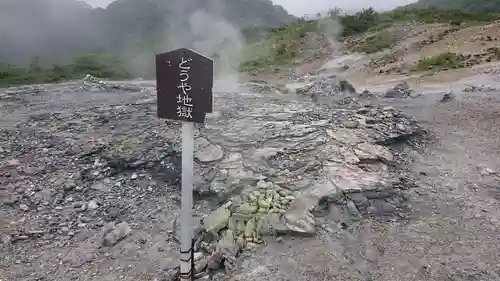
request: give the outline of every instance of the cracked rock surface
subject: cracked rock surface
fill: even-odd
[[[8,280],[104,280],[111,278],[123,280],[165,278],[174,271],[178,261],[178,228],[176,224],[179,207],[181,162],[180,123],[157,119],[154,86],[145,82],[118,87],[86,77],[84,81],[84,94],[65,90],[68,85],[46,85],[39,91],[10,89],[0,97],[1,115],[6,117],[0,131],[0,194],[2,226],[1,230],[0,275]],[[281,235],[314,235],[317,230],[317,216],[325,206],[325,202],[348,208],[354,217],[375,216],[405,219],[408,207],[401,191],[412,185],[400,166],[405,154],[390,147],[407,142],[422,131],[415,121],[392,107],[361,106],[345,108],[333,107],[296,96],[282,96],[267,92],[249,92],[243,86],[237,93],[216,92],[214,110],[203,126],[198,126],[195,137],[195,214],[205,222],[197,248],[201,257],[196,267],[212,275],[224,268],[227,274],[236,270],[241,256],[265,241],[266,237]]]

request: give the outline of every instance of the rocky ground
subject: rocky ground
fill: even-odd
[[[2,270],[6,280],[48,280],[52,278],[82,280],[119,278],[147,280],[162,277],[177,261],[178,243],[176,218],[179,207],[180,157],[179,123],[158,120],[155,115],[154,88],[143,85],[129,86],[104,84],[87,77],[81,85],[58,85],[8,90],[2,96],[2,110],[6,117],[2,134]],[[356,101],[325,103],[321,100],[268,92],[272,87],[260,84],[249,84],[239,93],[216,93],[215,112],[196,133],[196,168],[195,190],[198,200],[195,209],[200,217],[216,208],[203,222],[198,245],[200,271],[207,269],[212,274],[222,267],[229,269],[237,268],[237,257],[276,235],[312,235],[316,233],[315,213],[324,212],[325,202],[344,207],[348,218],[358,219],[363,215],[388,217],[392,220],[406,219],[409,206],[400,191],[413,185],[397,162],[404,161],[403,152],[392,151],[386,146],[402,143],[421,132],[419,126],[410,118],[391,107],[360,106]],[[321,78],[305,92],[341,94],[342,87],[324,88],[332,78]]]
[[[371,103],[398,108],[416,117],[424,130],[428,132],[424,150],[414,146],[407,155],[413,155],[410,167],[413,187],[401,192],[412,212],[405,220],[392,219],[387,222],[375,217],[362,216],[360,221],[346,220],[344,208],[332,203],[322,215],[316,215],[316,222],[319,227],[315,238],[285,238],[256,251],[253,256],[245,261],[246,270],[231,280],[249,280],[253,279],[274,280],[456,280],[500,280],[498,268],[498,232],[499,228],[498,207],[498,150],[497,145],[499,138],[498,122],[499,106],[498,91],[484,91],[484,87],[472,87],[461,82],[439,88],[414,90],[424,94],[415,97],[407,96],[388,97],[383,93],[375,93]],[[478,82],[488,81],[498,89],[498,77],[489,75],[473,78]],[[394,199],[385,199],[394,205]]]
[[[372,85],[358,81],[352,84],[340,76],[356,70],[356,57],[348,70],[335,61],[310,74],[272,85],[264,81],[242,83],[232,87],[216,87],[214,111],[196,131],[195,169],[196,265],[200,278],[218,280],[433,280],[500,280],[496,234],[500,223],[498,216],[498,148],[498,71],[452,84],[415,87],[398,79]],[[145,81],[106,83],[89,76],[81,82],[7,89],[0,93],[1,130],[0,135],[0,280],[173,280],[178,272],[180,188],[180,125],[175,122],[159,120],[156,116],[155,82]]]

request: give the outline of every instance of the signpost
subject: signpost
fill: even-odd
[[[180,279],[193,280],[194,271],[193,249],[192,245],[193,237],[193,220],[192,216],[193,200],[194,123],[204,123],[206,113],[212,113],[213,60],[188,49],[183,48],[161,54],[156,56],[157,102],[158,118],[182,121],[182,187],[181,210],[181,256]]]

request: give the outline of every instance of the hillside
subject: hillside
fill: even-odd
[[[241,73],[256,76],[269,74],[287,76],[309,71],[336,55],[348,53],[365,53],[368,67],[363,69],[376,75],[384,73],[406,73],[431,69],[448,68],[499,60],[497,46],[491,42],[498,42],[496,25],[486,26],[499,20],[499,14],[471,13],[458,10],[426,9],[398,9],[389,12],[377,13],[372,7],[353,14],[346,14],[334,9],[328,17],[315,20],[298,19],[289,24],[274,28],[268,26],[278,25],[278,20],[264,13],[258,16],[267,20],[268,27],[244,28],[256,24],[255,18],[234,16],[242,8],[231,11],[228,6],[220,8],[222,1],[212,3],[203,10],[193,11],[195,1],[164,7],[165,3],[154,0],[144,1],[141,6],[137,0],[119,0],[105,9],[85,9],[80,18],[85,16],[95,19],[78,30],[89,38],[103,38],[94,40],[86,39],[84,47],[95,50],[75,52],[76,56],[66,62],[58,62],[54,65],[43,65],[47,60],[47,55],[38,60],[30,60],[28,65],[19,67],[0,64],[0,86],[24,84],[49,83],[80,78],[88,74],[101,78],[124,79],[139,77],[153,79],[155,75],[154,54],[177,47],[193,48],[215,59],[215,68],[217,75],[238,69]],[[445,44],[441,39],[463,29],[465,34]],[[432,49],[441,52],[419,53],[438,41],[444,44]],[[272,3],[262,0],[247,4],[255,9]],[[449,47],[456,45],[454,40],[462,44],[473,42],[467,49]],[[482,59],[473,62],[468,59],[470,52]],[[487,33],[480,30],[469,31],[467,27],[488,28]],[[284,13],[283,19],[293,18],[280,8],[275,9]],[[160,15],[154,12],[166,10],[171,14]],[[383,54],[393,50],[393,57]],[[232,2],[247,5],[244,0]],[[143,18],[138,17],[150,12],[150,16]],[[73,43],[62,40],[59,45]],[[426,56],[434,56],[430,59],[421,61]],[[182,14],[191,15],[185,18],[178,17]],[[47,34],[55,38],[59,34]],[[35,51],[41,45],[34,44]],[[80,37],[74,42],[83,42]],[[49,48],[46,53],[54,54]],[[90,29],[91,24],[97,28]],[[71,19],[76,22],[77,16]]]
[[[41,56],[48,60],[53,60],[59,58],[94,49],[96,41],[94,21],[90,20],[93,12],[92,7],[80,1],[60,0],[1,0],[0,5],[0,50],[0,62],[23,62],[34,56]]]
[[[500,13],[500,0],[422,0],[408,5],[403,8],[415,9],[427,8],[450,9],[456,9],[468,12],[477,13]]]
[[[24,63],[37,56],[48,62],[59,62],[85,52],[121,52],[132,47],[144,48],[144,45],[159,44],[163,46],[171,44],[173,35],[178,40],[181,35],[190,39],[184,41],[192,41],[193,25],[204,26],[212,30],[206,30],[209,36],[219,36],[217,31],[224,32],[216,27],[214,22],[227,22],[231,28],[239,29],[254,25],[277,26],[295,19],[280,6],[274,6],[270,0],[226,0],[212,1],[190,0],[179,1],[167,0],[118,0],[104,9],[100,8],[94,9],[81,1],[71,0],[1,0],[0,5],[0,38],[8,38],[0,41],[0,62]]]

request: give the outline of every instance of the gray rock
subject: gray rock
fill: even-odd
[[[403,98],[407,97],[407,94],[404,92],[398,89],[390,89],[385,93],[384,97],[389,98]]]
[[[296,89],[296,94],[304,96],[310,96],[314,102],[318,102],[320,96],[333,96],[340,93],[354,94],[356,91],[353,85],[348,81],[344,78],[334,75],[330,75],[332,76],[318,78],[317,80],[312,83],[303,86]]]
[[[360,125],[359,121],[355,120],[346,120],[348,121],[343,121],[343,123],[344,127],[353,129],[356,128]]]
[[[288,230],[290,234],[309,235],[314,235],[316,231],[315,226],[315,222],[314,217],[310,212],[317,204],[317,200],[310,198],[302,197],[295,200],[295,201],[287,212],[283,217],[284,221],[283,221]]]
[[[93,184],[90,186],[91,189],[103,192],[108,192],[110,191],[110,187],[106,184],[102,182],[98,182]]]
[[[10,195],[9,195],[4,199],[3,203],[8,206],[12,206],[16,204],[19,200],[19,196],[12,194]]]
[[[373,204],[372,213],[376,215],[385,216],[394,215],[397,211],[397,207],[394,205],[390,203],[386,202],[382,200],[374,200]]]
[[[2,246],[8,246],[12,243],[12,239],[11,235],[3,235],[1,240],[0,240],[2,244]]]
[[[484,165],[478,165],[477,168],[481,175],[486,176],[498,174],[494,170]]]
[[[357,145],[358,149],[366,152],[371,155],[374,155],[380,159],[385,162],[392,162],[394,159],[394,157],[390,150],[387,147],[379,145],[367,143],[368,142],[364,142]],[[360,155],[357,156],[361,159]]]
[[[395,89],[399,89],[405,91],[406,91],[410,90],[410,86],[409,86],[408,82],[404,81],[404,82],[398,84],[393,87]]]
[[[96,210],[99,206],[99,205],[95,200],[91,200],[87,205],[87,209],[90,210]]]
[[[359,218],[361,215],[356,205],[353,201],[349,200],[348,200],[346,204],[346,205],[348,212],[352,217]]]
[[[208,265],[211,267],[218,267],[214,263],[218,261],[223,261],[223,265],[227,270],[234,271],[236,267],[236,257],[241,249],[240,245],[236,242],[236,238],[231,230],[226,230],[221,239],[217,244],[215,253],[221,253],[216,255],[222,256],[222,259],[215,259],[211,262],[214,264]]]
[[[448,92],[443,95],[443,97],[438,101],[442,103],[448,102],[454,99],[454,95],[450,92]]]
[[[496,88],[484,85],[474,86],[476,85],[468,85],[462,90],[465,92],[490,92],[499,91]]]
[[[203,138],[200,138],[196,140],[197,146],[195,157],[200,161],[204,163],[216,161],[220,160],[224,157],[224,153],[221,147],[217,145],[210,143],[207,139]]]
[[[422,96],[422,95],[421,93],[417,93],[417,92],[412,91],[409,93],[409,97],[413,98],[417,98]]]
[[[353,203],[356,205],[357,209],[366,209],[367,206],[368,208],[369,203],[368,198],[361,193],[352,193],[354,194],[350,194],[349,196]]]
[[[195,254],[194,252],[194,259],[195,261],[199,261],[203,259],[204,258],[204,254],[200,252],[196,252]]]
[[[110,247],[116,245],[117,243],[125,238],[130,235],[131,231],[130,227],[129,227],[128,223],[124,222],[117,224],[113,229],[104,235],[102,245],[106,247]]]
[[[264,216],[259,219],[256,226],[256,232],[264,236],[273,236],[277,234],[284,233],[286,233],[288,229],[286,227],[280,219],[280,215],[275,213],[271,213],[269,214]]]

